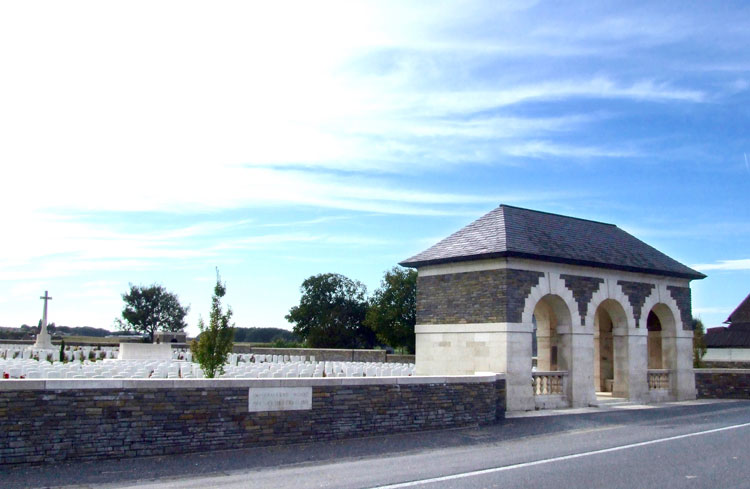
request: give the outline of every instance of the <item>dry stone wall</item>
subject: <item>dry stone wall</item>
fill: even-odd
[[[45,381],[0,381],[0,465],[51,463],[67,460],[86,460],[148,456],[306,442],[493,423],[504,417],[503,400],[505,379],[492,375],[461,377],[436,377],[311,379],[199,380],[180,381],[116,380],[87,381],[69,380]],[[308,409],[250,412],[250,389],[310,389],[311,403]]]
[[[729,399],[750,399],[750,369],[695,369],[695,381],[698,398]]]
[[[526,297],[542,276],[541,272],[511,269],[493,270],[422,276],[418,276],[417,291],[417,324],[455,324],[509,322],[520,322]]]

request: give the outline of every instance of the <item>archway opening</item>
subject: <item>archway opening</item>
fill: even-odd
[[[647,319],[648,337],[648,369],[675,369],[677,365],[675,337],[676,335],[676,324],[675,317],[670,308],[662,302],[654,306],[649,312]]]
[[[663,369],[662,338],[662,326],[658,316],[651,310],[648,315],[647,320],[648,340],[647,338],[648,361],[648,369]]]
[[[555,295],[547,295],[540,300],[535,307],[532,320],[535,326],[535,333],[533,341],[532,350],[536,352],[537,360],[537,371],[564,371],[569,369],[569,348],[560,332],[569,330],[571,323],[571,314],[563,299]]]
[[[626,336],[627,332],[627,318],[624,310],[618,302],[611,298],[602,302],[597,308],[595,313],[594,330],[594,386],[596,391],[611,393],[615,396],[628,397],[628,349]]]
[[[594,336],[594,379],[596,391],[605,392],[612,392],[614,380],[614,360],[613,321],[605,309],[601,308],[596,313]]]

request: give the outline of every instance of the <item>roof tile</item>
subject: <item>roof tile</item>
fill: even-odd
[[[502,205],[426,250],[402,262],[402,265],[417,268],[424,265],[509,256],[650,273],[700,280],[706,276],[680,263],[622,230],[615,225],[510,206]]]

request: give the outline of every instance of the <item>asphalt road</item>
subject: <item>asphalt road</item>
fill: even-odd
[[[448,488],[465,487],[540,488],[593,487],[609,488],[750,488],[750,401],[707,402],[703,401],[648,409],[624,409],[591,413],[507,419],[503,424],[486,427],[349,440],[337,442],[128,460],[78,463],[0,471],[0,487],[10,489],[18,487],[197,488],[322,488]]]

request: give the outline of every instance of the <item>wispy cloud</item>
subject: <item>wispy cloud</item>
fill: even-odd
[[[581,159],[602,158],[622,158],[642,156],[640,152],[632,150],[581,146],[551,143],[546,141],[528,141],[515,145],[510,145],[503,148],[503,151],[513,156],[532,157],[537,158],[553,156]]]
[[[735,308],[729,307],[696,307],[691,310],[695,314],[730,314]]]
[[[750,270],[750,259],[737,259],[735,260],[720,260],[716,263],[698,264],[692,265],[692,268],[702,271],[718,270],[741,271]]]
[[[224,240],[219,244],[214,247],[214,250],[234,250],[257,249],[276,249],[279,245],[307,243],[308,244],[316,243],[326,245],[342,245],[349,246],[353,245],[362,246],[377,246],[386,245],[391,242],[388,240],[365,236],[345,235],[315,234],[307,233],[283,233],[279,234],[272,234],[251,236],[229,240]]]

